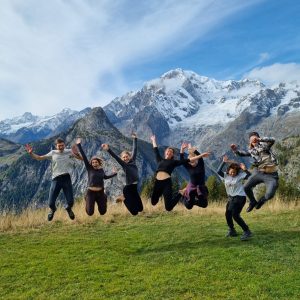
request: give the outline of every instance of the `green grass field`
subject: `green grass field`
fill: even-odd
[[[225,238],[226,228],[225,219],[222,213],[213,214],[185,213],[178,212],[146,214],[136,217],[119,215],[106,222],[99,216],[89,223],[75,223],[58,221],[29,229],[4,232],[0,233],[0,299],[226,299],[299,299],[300,291],[300,233],[299,208],[273,212],[267,209],[243,215],[255,236],[249,241],[241,241],[237,238]]]

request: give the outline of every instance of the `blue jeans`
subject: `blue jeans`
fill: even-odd
[[[72,185],[71,179],[69,174],[65,174],[58,176],[52,180],[50,189],[49,194],[49,206],[52,211],[56,211],[56,207],[55,203],[58,196],[61,190],[62,189],[66,199],[67,203],[66,210],[71,209],[74,203],[74,199]]]
[[[261,172],[257,170],[254,170],[253,174],[249,177],[244,187],[245,192],[249,199],[251,204],[256,204],[257,202],[254,196],[253,192],[253,188],[257,185],[261,183],[264,183],[266,187],[266,191],[264,196],[264,200],[266,201],[272,198],[273,198],[278,187],[278,182],[279,178],[277,172],[271,173],[267,173]]]

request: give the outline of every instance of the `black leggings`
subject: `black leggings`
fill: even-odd
[[[246,202],[246,196],[232,196],[234,197],[229,196],[227,205],[226,206],[226,212],[225,214],[227,223],[230,229],[234,228],[233,220],[245,231],[249,230],[249,228],[242,218],[241,218],[240,214]]]
[[[137,188],[137,184],[132,184],[130,185],[125,185],[123,192],[125,199],[124,198],[124,203],[129,212],[133,215],[137,215],[138,213],[143,211],[143,205],[139,194]]]
[[[200,186],[200,187],[202,194],[200,195],[198,195],[197,190],[194,190],[190,191],[189,196],[189,198],[183,196],[182,198],[182,202],[185,206],[188,209],[192,209],[194,205],[204,208],[206,208],[208,205],[208,190],[206,186],[204,185],[202,186]]]
[[[100,191],[92,191],[88,189],[85,197],[86,203],[86,213],[90,216],[92,216],[94,213],[95,202],[98,206],[98,210],[101,215],[103,215],[106,213],[107,209],[107,195],[105,194],[103,189]]]
[[[165,208],[167,211],[171,211],[176,205],[181,197],[181,194],[177,193],[173,198],[172,186],[172,182],[171,178],[168,178],[164,180],[155,180],[152,196],[151,197],[151,201],[152,205],[156,205],[158,202],[160,197],[163,195],[164,198]]]

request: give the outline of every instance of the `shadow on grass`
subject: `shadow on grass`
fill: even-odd
[[[131,249],[131,254],[136,254],[141,255],[149,253],[160,252],[180,252],[184,253],[186,251],[196,249],[215,249],[219,248],[225,249],[235,247],[244,248],[249,246],[253,247],[262,248],[271,248],[280,244],[283,246],[295,246],[299,245],[300,238],[299,231],[279,231],[263,230],[253,234],[253,237],[246,241],[241,241],[240,236],[228,238],[224,236],[218,236],[202,237],[202,239],[197,241],[186,241],[175,243],[173,241],[169,243],[166,241],[161,245],[153,245],[150,247],[145,247],[137,249]]]

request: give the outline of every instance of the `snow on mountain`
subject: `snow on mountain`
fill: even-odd
[[[170,126],[174,128],[181,123],[188,125],[208,125],[225,124],[236,118],[246,109],[252,110],[263,109],[266,113],[277,114],[280,106],[284,105],[286,111],[291,110],[298,109],[299,102],[300,88],[296,83],[292,84],[283,84],[273,87],[267,87],[262,83],[258,81],[246,79],[238,81],[230,80],[224,81],[220,81],[199,75],[191,71],[184,71],[180,69],[175,69],[164,74],[159,78],[146,82],[141,90],[136,92],[131,92],[119,98],[115,99],[108,105],[104,109],[115,115],[120,120],[129,120],[133,118],[135,113],[142,111],[145,106],[154,106],[165,118]]]
[[[20,116],[10,119],[6,119],[0,122],[0,137],[3,137],[13,141],[22,143],[36,140],[53,136],[58,133],[69,128],[75,121],[85,116],[92,109],[87,108],[79,112],[68,108],[66,108],[57,114],[50,116],[44,116],[46,117],[32,115],[29,111]]]
[[[128,93],[121,97],[116,98],[110,103],[104,109],[112,123],[125,135],[129,135],[132,130],[136,131],[141,139],[149,140],[150,134],[156,134],[160,143],[178,145],[183,138],[199,146],[221,135],[228,138],[237,136],[240,142],[244,137],[244,133],[251,128],[259,131],[260,125],[266,133],[277,128],[278,136],[283,137],[287,134],[297,134],[299,120],[294,130],[289,126],[283,126],[286,121],[290,123],[297,119],[300,114],[300,88],[298,82],[286,83],[281,83],[274,86],[266,86],[261,81],[247,79],[222,81],[198,75],[194,72],[175,69],[164,74],[159,78],[148,81],[140,90]],[[215,143],[221,150],[222,146],[215,141]]]

